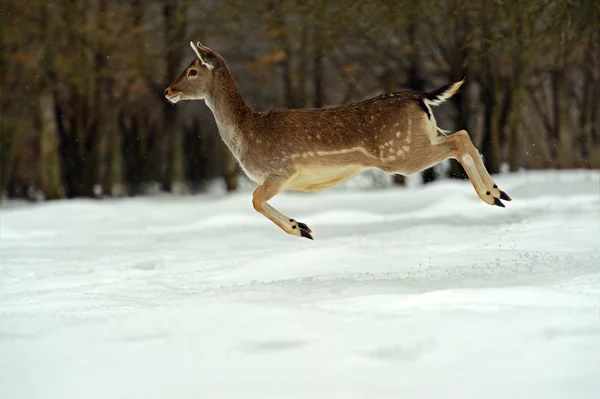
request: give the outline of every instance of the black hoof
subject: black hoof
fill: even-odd
[[[303,230],[305,230],[309,233],[313,231],[305,224],[300,222],[297,222],[298,227]]]
[[[499,206],[504,208],[506,206],[499,200],[501,199],[495,198],[494,199],[494,205]]]
[[[300,232],[302,237],[307,238],[313,240],[315,240],[314,239],[310,233],[310,232],[302,228],[301,227]]]
[[[503,200],[510,201],[512,200],[510,196],[507,195],[504,191],[500,191],[500,198]]]
[[[313,231],[305,224],[300,222],[298,222],[293,219],[289,219],[290,223],[296,223],[292,225],[292,229],[294,229],[298,228],[300,231],[302,237],[308,238],[312,240],[314,239],[310,233]]]

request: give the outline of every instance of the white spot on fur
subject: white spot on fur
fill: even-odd
[[[399,138],[401,133],[399,132],[401,131],[397,131],[396,133],[396,137]]]
[[[409,146],[403,146],[402,148],[405,152],[409,152],[410,148]]]
[[[352,147],[352,148],[330,151],[316,151],[316,155],[322,156],[333,155],[337,155],[350,153],[355,152],[360,152],[368,156],[373,158],[377,158],[372,154],[368,152],[365,148],[361,147]]]

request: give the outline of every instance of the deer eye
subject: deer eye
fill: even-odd
[[[188,76],[196,76],[198,73],[198,71],[194,69],[193,69],[189,71]]]

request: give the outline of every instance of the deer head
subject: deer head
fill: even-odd
[[[194,51],[197,57],[182,73],[164,92],[166,98],[172,103],[176,103],[182,100],[198,100],[205,99],[214,87],[214,73],[218,71],[223,62],[222,58],[215,52],[204,46],[199,41],[196,45],[190,41],[190,45]]]

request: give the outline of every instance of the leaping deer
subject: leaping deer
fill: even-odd
[[[500,199],[511,201],[510,197],[498,188],[487,171],[467,132],[463,130],[450,134],[438,127],[431,108],[447,100],[459,90],[465,79],[428,93],[409,91],[381,95],[364,101],[316,109],[273,110],[265,112],[254,112],[241,95],[223,57],[199,42],[195,45],[189,42],[197,57],[165,91],[166,98],[173,104],[183,100],[204,100],[213,113],[221,136],[249,178],[257,184],[252,201],[254,209],[264,215],[288,234],[313,239],[311,228],[278,211],[266,202],[283,190],[314,191],[331,187],[345,181],[370,168],[378,168],[388,173],[407,175],[421,171],[449,158],[455,158],[462,164],[478,196],[487,204],[505,207]]]

